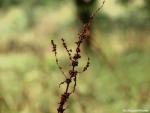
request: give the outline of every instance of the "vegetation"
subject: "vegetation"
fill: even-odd
[[[124,109],[130,108],[137,109],[149,109],[150,98],[150,78],[149,74],[150,60],[150,35],[149,31],[150,29],[148,17],[149,17],[147,0],[140,2],[135,0],[124,5],[118,4],[117,0],[112,1],[106,1],[101,14],[98,14],[93,22],[93,37],[92,41],[93,47],[91,51],[84,51],[82,47],[80,48],[83,52],[80,62],[81,66],[86,64],[87,54],[90,58],[90,69],[80,75],[77,79],[79,85],[76,86],[76,91],[69,99],[66,106],[66,113],[122,113]],[[76,34],[78,31],[79,22],[76,16],[76,9],[73,1],[68,0],[60,2],[56,0],[56,2],[50,0],[48,4],[42,6],[36,5],[32,9],[32,19],[34,23],[30,26],[28,17],[26,12],[31,10],[30,7],[20,3],[17,5],[10,5],[7,7],[1,7],[0,14],[0,113],[56,113],[60,96],[65,91],[65,85],[61,85],[61,88],[58,88],[58,84],[64,79],[56,65],[55,60],[51,51],[52,51],[50,39],[59,42],[63,36],[67,42],[68,47],[74,48],[74,42]],[[67,54],[63,51],[64,47],[59,44],[57,49],[59,52],[58,58],[65,72],[70,68]],[[1,0],[0,3],[5,2],[10,0]],[[83,69],[79,65],[78,70]],[[17,1],[21,2],[24,0],[19,0]]]

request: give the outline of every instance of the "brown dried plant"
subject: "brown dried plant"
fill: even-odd
[[[59,86],[60,88],[60,85],[65,84],[66,84],[66,87],[64,92],[61,96],[58,108],[57,107],[57,112],[60,113],[64,113],[65,109],[65,105],[71,94],[74,93],[74,92],[76,88],[77,82],[77,78],[79,74],[80,73],[85,72],[88,68],[90,64],[90,59],[89,57],[86,64],[83,68],[82,71],[79,71],[75,68],[77,68],[79,64],[79,60],[81,57],[81,49],[80,49],[82,44],[88,37],[87,33],[89,32],[89,28],[91,23],[92,22],[94,17],[97,13],[97,12],[101,10],[105,2],[105,0],[104,0],[101,6],[90,16],[89,21],[85,24],[83,26],[81,32],[78,33],[78,40],[74,43],[76,44],[75,53],[73,54],[71,49],[68,49],[68,47],[65,41],[66,40],[62,38],[61,41],[62,39],[62,44],[65,49],[66,50],[69,57],[69,59],[71,63],[71,70],[68,70],[68,74],[65,73],[59,63],[59,61],[57,55],[57,45],[53,42],[55,41],[51,40],[52,48],[53,48],[52,50],[54,53],[56,62],[58,66],[58,67],[64,76],[65,78],[65,80],[59,84]],[[73,80],[74,82],[73,89],[70,88],[70,86]]]

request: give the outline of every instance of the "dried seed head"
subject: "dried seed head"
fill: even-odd
[[[78,72],[73,70],[70,70],[69,73],[71,77],[75,77],[76,76]]]
[[[76,48],[76,52],[79,53],[80,52],[80,48]]]
[[[56,52],[56,45],[52,39],[51,42],[53,50],[51,51]]]
[[[81,55],[79,54],[75,54],[73,58],[75,60],[79,59],[80,57],[81,59]]]
[[[86,71],[88,68],[90,64],[89,59],[90,61],[89,57],[87,63],[83,69],[82,73],[83,72]]]
[[[70,49],[68,49],[67,45],[64,39],[62,37],[61,41],[62,39],[62,44],[63,46],[66,50],[68,54],[70,61],[72,61],[72,57],[71,54],[72,50]]]
[[[73,67],[78,66],[78,61],[73,60],[72,63],[72,65]]]
[[[71,52],[72,52],[72,49],[68,50]]]

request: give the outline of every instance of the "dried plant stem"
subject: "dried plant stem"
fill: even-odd
[[[101,10],[105,2],[105,0],[100,7],[90,16],[89,20],[85,25],[84,23],[82,31],[78,34],[78,39],[76,43],[75,41],[76,46],[74,54],[72,56],[72,50],[70,49],[68,49],[68,47],[64,39],[62,37],[61,41],[62,39],[62,44],[68,54],[70,62],[71,62],[71,70],[68,70],[68,74],[66,75],[63,70],[61,66],[60,67],[59,62],[57,56],[57,50],[56,45],[52,39],[51,41],[51,45],[52,43],[53,50],[58,67],[64,76],[65,77],[65,81],[64,81],[59,84],[59,88],[62,84],[66,84],[66,87],[64,92],[61,96],[61,97],[58,108],[57,107],[57,112],[60,113],[64,113],[65,109],[65,105],[71,94],[74,93],[75,89],[76,89],[77,81],[77,76],[78,74],[83,72],[87,70],[90,64],[90,60],[88,57],[88,60],[85,66],[84,66],[82,71],[80,72],[75,68],[78,67],[79,63],[79,59],[81,58],[81,48],[80,50],[81,45],[88,37],[87,33],[88,33],[90,25],[93,19],[97,12]],[[74,85],[72,90],[71,91],[70,86],[72,82],[73,81],[74,81]]]

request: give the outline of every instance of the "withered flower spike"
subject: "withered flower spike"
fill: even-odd
[[[61,82],[59,85],[60,88],[60,85],[65,84],[66,84],[66,87],[64,92],[61,96],[58,108],[57,107],[57,112],[60,113],[65,113],[63,112],[67,109],[64,107],[69,98],[70,95],[75,91],[77,83],[77,77],[78,73],[82,73],[78,71],[77,72],[76,67],[77,67],[79,63],[79,59],[81,58],[81,54],[80,47],[81,45],[88,37],[87,33],[89,30],[90,25],[94,17],[98,12],[99,11],[101,10],[105,2],[105,0],[104,0],[103,4],[90,16],[89,21],[85,24],[83,26],[82,31],[78,33],[78,40],[75,42],[76,46],[75,52],[73,56],[71,54],[72,50],[70,49],[68,49],[67,45],[64,39],[62,37],[61,41],[62,39],[62,44],[64,48],[65,48],[68,54],[69,58],[71,62],[71,69],[69,70],[68,71],[69,76],[67,77],[66,75],[62,69],[62,68],[59,64],[59,62],[57,56],[57,49],[56,45],[52,39],[51,42],[53,48],[52,52],[53,51],[55,56],[56,62],[58,66],[58,67],[65,77],[65,81]],[[89,60],[91,59],[88,58],[87,64],[84,66],[82,72],[86,71],[88,68],[90,64]],[[70,86],[70,85],[72,82],[73,80],[74,82],[73,88],[71,91]]]
[[[90,60],[89,62],[90,58],[89,57],[87,63],[83,69],[82,73],[83,72],[86,71],[88,68],[90,64]]]
[[[61,41],[62,39],[62,44],[63,46],[66,50],[68,54],[70,61],[72,61],[72,57],[71,54],[72,50],[70,49],[68,49],[67,45],[64,39],[62,37]]]
[[[82,71],[81,71],[77,73],[82,73],[86,71],[89,67],[90,63],[90,58],[88,56],[88,60],[86,64],[83,68]]]
[[[56,63],[58,67],[64,76],[66,79],[67,77],[62,68],[59,64],[58,58],[57,55],[57,50],[56,45],[53,40],[51,40],[52,48],[53,48],[52,52],[54,52],[55,58]]]
[[[53,50],[51,51],[56,52],[56,45],[52,39],[51,42]]]

